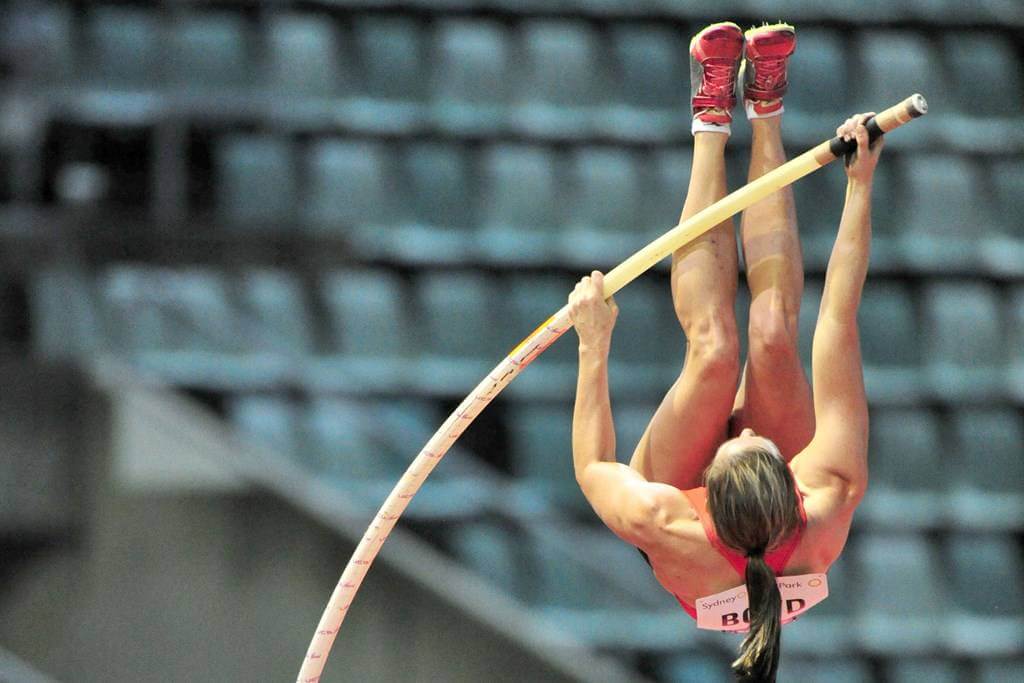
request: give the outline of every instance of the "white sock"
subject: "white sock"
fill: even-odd
[[[755,101],[746,99],[744,102],[745,109],[748,120],[756,119],[769,118],[781,115],[785,111],[783,106],[781,106],[776,110],[769,113],[757,113],[754,108]]]
[[[691,133],[695,134],[699,132],[707,132],[731,135],[731,124],[719,124],[702,121],[698,116],[694,116],[692,120]]]

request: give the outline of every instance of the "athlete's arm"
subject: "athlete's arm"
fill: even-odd
[[[579,338],[579,365],[572,434],[574,469],[578,481],[589,465],[602,462],[615,462],[616,443],[608,385],[608,357],[612,334],[618,310],[613,300],[606,302],[603,296],[603,275],[595,270],[591,276],[583,277],[569,297],[570,317]]]
[[[852,511],[866,491],[868,476],[867,459],[868,417],[857,323],[857,313],[868,266],[871,232],[871,196],[873,173],[884,142],[881,137],[869,148],[867,130],[862,123],[871,115],[863,114],[852,118],[837,130],[837,134],[856,138],[858,146],[856,154],[847,167],[848,182],[845,204],[836,241],[828,265],[812,350],[812,367],[816,432],[811,444],[793,460],[793,468],[802,482],[812,487],[832,489],[836,503]]]
[[[585,496],[601,520],[623,540],[646,549],[655,544],[677,503],[673,497],[682,495],[671,487],[649,482],[635,470],[616,461],[616,444],[608,384],[608,357],[612,331],[618,311],[614,301],[605,302],[603,295],[603,275],[595,270],[591,276],[583,278],[569,297],[570,316],[579,337],[579,371],[573,419],[572,441],[575,476]]]

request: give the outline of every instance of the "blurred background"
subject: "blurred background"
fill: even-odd
[[[1017,0],[716,0],[171,0],[126,3],[73,0],[8,0],[0,10],[0,681],[293,681],[324,605],[359,536],[404,469],[444,418],[515,343],[560,307],[579,274],[614,265],[677,222],[690,169],[688,41],[707,22],[788,20],[799,28],[783,132],[791,156],[824,139],[852,112],[881,109],[920,91],[932,113],[893,134],[877,173],[872,266],[860,316],[872,417],[871,484],[844,555],[829,574],[833,596],[784,632],[781,681],[1018,681],[1024,679],[1024,78],[1024,6]],[[351,610],[327,667],[324,681],[726,681],[738,638],[699,632],[634,551],[598,524],[573,482],[569,445],[576,337],[569,332],[487,409],[440,465],[399,523]],[[680,367],[685,342],[673,317],[665,262],[621,292],[611,379],[623,461]],[[795,185],[807,274],[801,347],[807,355],[826,260],[839,218],[845,179],[837,164]],[[731,190],[745,183],[749,126],[738,113],[728,153]]]

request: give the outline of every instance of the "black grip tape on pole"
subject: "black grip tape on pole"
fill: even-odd
[[[857,148],[857,144],[856,139],[846,141],[842,137],[836,136],[829,141],[829,148],[831,153],[837,158],[854,152]],[[876,117],[872,117],[866,122],[865,126],[869,135],[869,143],[873,143],[877,138],[883,135],[883,132],[878,125],[876,121]]]

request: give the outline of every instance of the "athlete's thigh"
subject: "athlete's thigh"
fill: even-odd
[[[788,461],[806,447],[814,436],[815,422],[812,391],[801,363],[785,363],[756,373],[748,361],[744,368],[740,387],[736,395],[729,427],[729,437],[737,436],[743,429],[750,427],[759,435],[765,436],[774,442]]]
[[[702,485],[703,471],[711,462],[717,448],[726,438],[734,388],[713,382],[701,382],[698,377],[689,376],[685,369],[661,402],[635,450],[629,465],[649,480],[670,484],[684,490]]]

